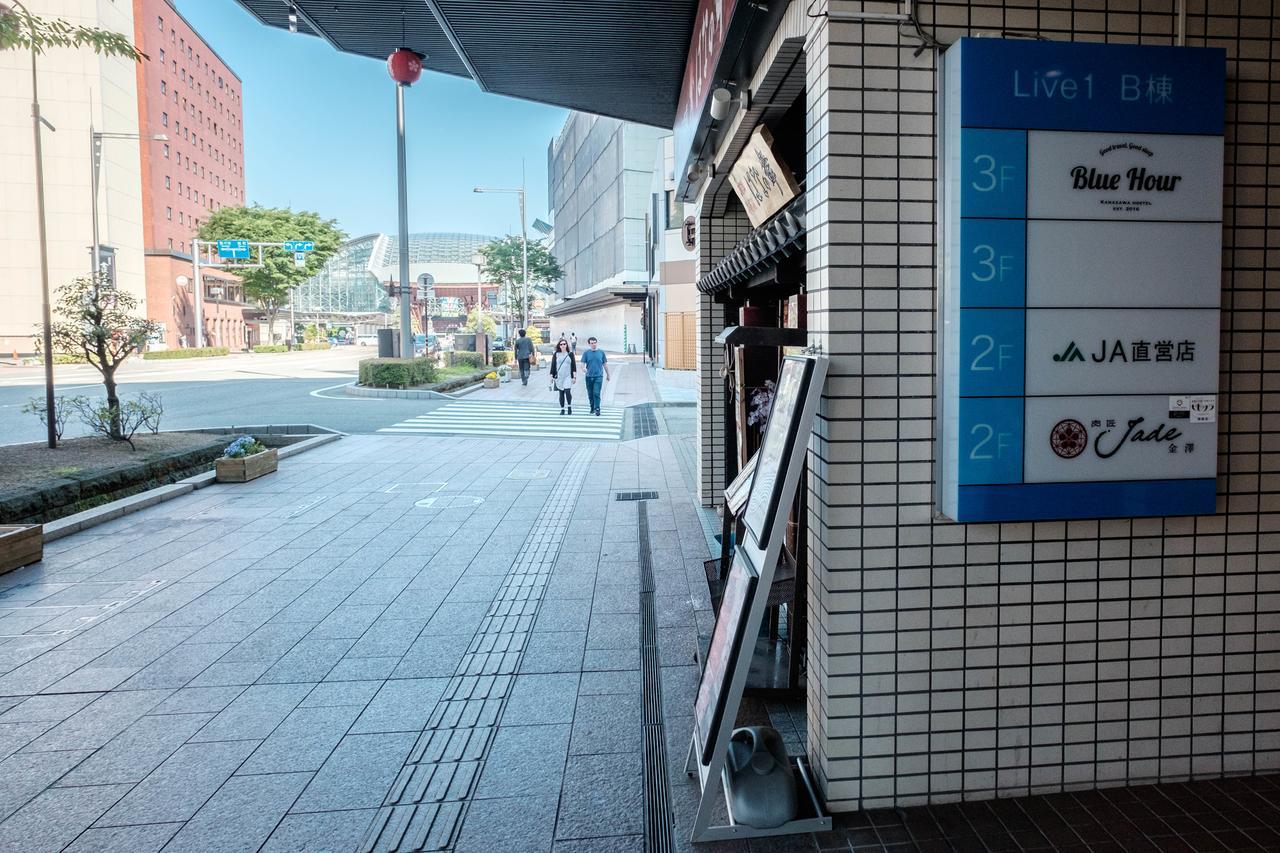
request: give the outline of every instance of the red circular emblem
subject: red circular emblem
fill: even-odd
[[[1083,453],[1087,446],[1088,437],[1087,432],[1083,424],[1073,419],[1064,419],[1056,424],[1053,428],[1050,435],[1050,445],[1055,454],[1064,459],[1072,459]]]

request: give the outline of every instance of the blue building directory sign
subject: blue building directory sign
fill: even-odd
[[[1225,51],[1217,49],[964,38],[946,51],[940,121],[943,151],[939,192],[941,211],[940,505],[944,516],[963,522],[1204,514],[1214,512],[1217,462],[1217,407],[1221,282]]]

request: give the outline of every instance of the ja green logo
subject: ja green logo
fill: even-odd
[[[1085,361],[1084,356],[1073,340],[1062,353],[1053,355],[1053,361],[1058,362]]]

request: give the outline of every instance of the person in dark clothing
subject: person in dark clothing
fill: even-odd
[[[527,386],[530,369],[530,361],[533,355],[534,347],[532,340],[526,334],[526,330],[522,328],[518,330],[518,339],[515,344],[514,353],[518,362],[521,380],[523,385]]]
[[[552,386],[557,390],[562,415],[566,414],[572,415],[572,388],[576,381],[577,366],[574,354],[570,351],[568,342],[562,338],[558,343],[556,351],[552,355],[550,363],[550,374],[552,378]]]

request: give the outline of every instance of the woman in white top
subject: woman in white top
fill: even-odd
[[[556,349],[551,358],[550,371],[552,386],[558,391],[561,414],[572,414],[572,387],[576,382],[576,359],[569,346],[568,342],[562,338],[558,341]]]

